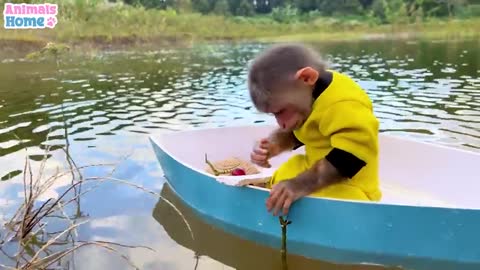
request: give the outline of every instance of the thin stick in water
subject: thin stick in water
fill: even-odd
[[[291,221],[287,219],[284,219],[281,215],[279,218],[282,231],[282,239],[281,254],[282,266],[282,270],[288,270],[287,257],[287,244],[286,246],[287,238],[287,227],[290,223],[291,225]]]

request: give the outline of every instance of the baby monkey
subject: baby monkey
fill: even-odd
[[[274,216],[282,209],[285,216],[294,202],[304,196],[328,197],[337,199],[378,201],[381,197],[378,178],[378,142],[379,122],[373,111],[372,103],[365,91],[348,76],[339,72],[327,69],[326,65],[318,54],[310,48],[299,44],[284,44],[271,47],[255,58],[249,70],[248,85],[251,100],[258,111],[274,115],[279,126],[275,131],[257,142],[251,154],[251,161],[259,166],[270,167],[269,159],[285,151],[292,151],[304,145],[306,154],[295,154],[278,168],[267,185],[271,189],[269,198],[266,203],[268,211],[274,210]]]

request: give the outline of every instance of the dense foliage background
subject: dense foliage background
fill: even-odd
[[[279,21],[287,21],[299,16],[305,18],[319,16],[339,16],[343,15],[364,16],[376,19],[383,23],[387,23],[399,17],[408,18],[413,20],[426,17],[467,17],[480,15],[480,1],[476,0],[338,0],[334,1],[328,0],[124,0],[123,2],[130,5],[141,5],[147,8],[154,8],[165,9],[170,8],[180,11],[195,11],[203,14],[207,14],[211,13],[225,15],[246,16],[251,16],[263,14],[269,14]]]

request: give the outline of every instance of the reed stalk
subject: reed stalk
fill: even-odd
[[[80,198],[106,181],[122,184],[135,188],[157,197],[164,201],[174,209],[184,221],[193,240],[194,234],[186,219],[173,203],[164,198],[157,192],[149,190],[142,186],[122,179],[114,178],[113,173],[116,168],[115,164],[98,164],[78,166],[70,153],[67,133],[66,137],[67,147],[62,151],[66,154],[68,170],[64,171],[57,170],[50,176],[46,176],[45,170],[50,148],[46,146],[44,157],[40,162],[38,176],[34,176],[27,148],[22,180],[24,200],[20,202],[18,207],[5,224],[0,237],[0,251],[10,262],[0,262],[0,269],[30,270],[37,269],[63,269],[62,263],[68,262],[68,268],[74,267],[74,254],[78,249],[90,246],[98,247],[117,255],[134,269],[140,269],[127,257],[114,247],[119,247],[135,249],[140,248],[155,252],[156,251],[148,247],[136,245],[126,245],[118,243],[103,241],[83,241],[78,238],[77,229],[82,225],[89,222],[86,215],[82,215]],[[43,195],[51,190],[55,183],[66,177],[71,178],[64,190],[57,198],[50,198],[44,201],[40,200]],[[84,176],[82,171],[88,168],[100,166],[112,166],[113,170],[103,177]],[[68,223],[64,228],[57,232],[48,232],[47,223],[53,219],[60,219]],[[87,183],[94,183],[93,187],[84,190],[80,188]],[[68,208],[74,206],[72,215],[68,215]],[[15,254],[9,254],[8,249],[11,253],[12,247],[16,247]]]

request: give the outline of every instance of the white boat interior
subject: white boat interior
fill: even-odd
[[[380,182],[383,195],[382,200],[377,203],[436,207],[480,209],[480,175],[477,170],[480,165],[480,153],[423,142],[397,136],[387,135],[380,133]],[[256,140],[267,136],[274,126],[253,125],[251,126],[239,126],[205,129],[198,129],[154,135],[152,139],[170,155],[179,161],[201,173],[206,174],[205,152],[211,161],[221,160],[234,157],[249,160],[250,153]],[[292,154],[302,152],[303,147],[293,152],[285,153],[271,160],[272,169],[263,170],[263,174],[269,174]]]

